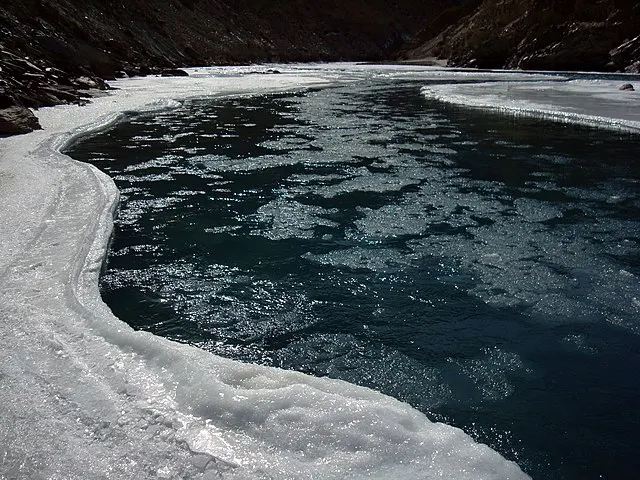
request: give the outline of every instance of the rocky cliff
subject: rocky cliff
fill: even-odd
[[[20,110],[28,116],[23,107],[36,107],[83,100],[83,88],[107,88],[102,80],[121,75],[143,75],[181,66],[189,66],[276,61],[378,60],[388,57],[419,29],[421,20],[440,5],[456,0],[398,0],[391,2],[384,0],[325,0],[321,2],[310,0],[1,0],[0,5],[0,133],[15,133],[33,128],[33,117],[9,128],[7,115],[14,117]]]
[[[633,0],[471,0],[460,6],[455,6],[432,18],[423,30],[401,50],[398,58],[415,60],[430,57],[447,58],[450,65],[484,68],[515,68],[545,70],[573,70],[638,72],[640,68],[640,2]]]

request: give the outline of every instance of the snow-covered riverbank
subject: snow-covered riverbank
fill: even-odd
[[[446,103],[517,116],[537,117],[555,121],[580,124],[602,128],[640,132],[640,92],[632,90],[621,90],[620,87],[627,84],[623,76],[619,81],[605,78],[579,79],[565,82],[537,81],[527,81],[495,82],[489,75],[485,83],[436,85],[423,88],[423,93],[426,98],[435,99]]]
[[[2,416],[0,420],[0,476],[10,478],[226,478],[527,478],[518,467],[457,429],[429,421],[423,414],[396,400],[348,383],[225,360],[203,351],[134,330],[113,316],[98,293],[98,278],[108,243],[118,194],[111,180],[92,166],[74,161],[59,152],[76,137],[117,120],[123,112],[167,107],[182,98],[298,89],[340,80],[337,73],[322,67],[315,73],[309,71],[278,75],[238,75],[236,70],[193,70],[191,78],[135,79],[116,83],[119,90],[84,107],[62,106],[38,112],[44,131],[0,140],[0,319],[0,371]]]

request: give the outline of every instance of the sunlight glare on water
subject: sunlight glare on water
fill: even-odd
[[[102,281],[103,296],[116,315],[134,326],[232,358],[343,379],[402,399],[432,417],[453,424],[512,459],[535,478],[630,478],[640,453],[637,446],[640,349],[640,269],[638,136],[533,120],[508,118],[446,106],[423,98],[419,82],[373,81],[369,84],[274,95],[187,102],[176,111],[139,115],[73,147],[73,157],[90,161],[113,177],[121,190],[122,201],[111,254]]]

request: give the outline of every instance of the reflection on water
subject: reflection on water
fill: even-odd
[[[639,392],[640,342],[639,165],[636,160],[638,137],[525,119],[511,119],[429,103],[420,94],[420,85],[408,82],[327,89],[295,95],[279,95],[189,103],[176,111],[138,116],[74,147],[72,156],[91,161],[115,178],[123,197],[113,246],[102,282],[103,296],[116,315],[135,326],[233,358],[338,378],[377,389],[407,402],[433,417],[458,426],[515,461],[536,478],[630,478],[640,453],[635,433],[640,426],[636,405]]]

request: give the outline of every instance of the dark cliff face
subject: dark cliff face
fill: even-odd
[[[450,65],[484,68],[513,68],[551,70],[621,71],[638,72],[640,65],[640,3],[634,0],[471,0],[462,7],[446,10],[447,19],[433,19],[426,28],[402,49],[399,58],[416,59],[434,56],[448,59]]]
[[[38,107],[70,102],[83,102],[81,89],[91,87],[106,88],[101,79],[109,79],[119,75],[138,75],[159,72],[163,69],[188,66],[278,61],[378,60],[389,57],[421,27],[420,22],[435,6],[456,0],[349,0],[327,0],[320,2],[309,0],[1,0],[0,5],[0,135],[3,123],[2,110],[15,107]]]
[[[435,2],[408,0],[394,2],[357,0],[346,2],[335,0],[316,2],[308,0],[32,0],[3,0],[0,9],[3,37],[0,41],[5,48],[52,59],[65,67],[107,75],[126,65],[166,66],[279,60],[288,61],[307,60],[378,59],[387,56],[402,43],[403,36],[411,36],[419,27],[418,20],[426,15]]]

